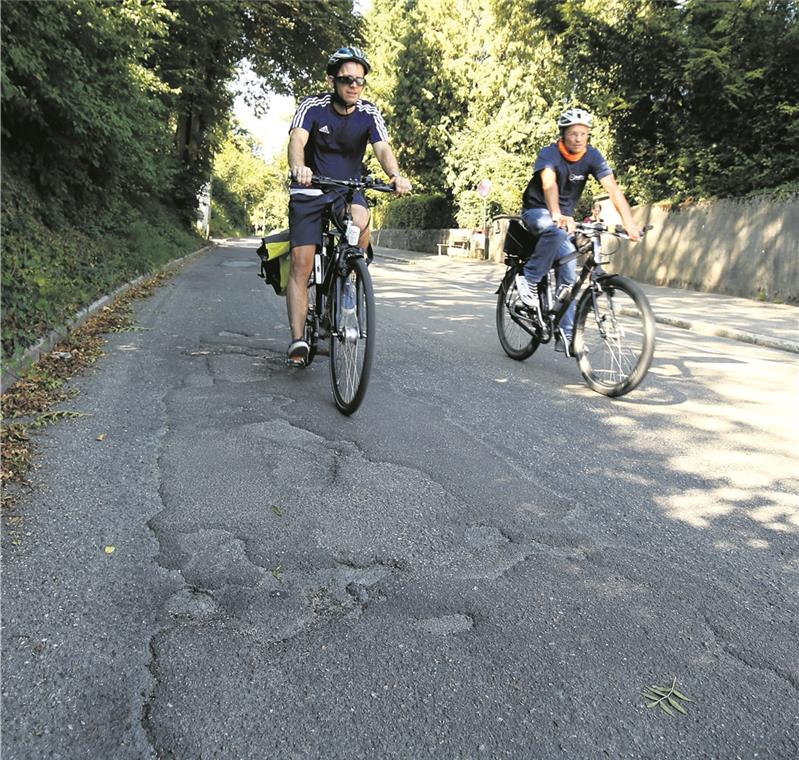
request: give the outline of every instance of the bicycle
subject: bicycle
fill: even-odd
[[[516,275],[522,273],[524,263],[533,251],[537,238],[525,228],[519,218],[513,218],[509,224],[505,245],[507,271],[497,291],[496,324],[501,345],[508,356],[519,361],[529,358],[542,343],[547,343],[558,334],[559,324],[570,304],[577,299],[571,351],[586,382],[591,389],[606,396],[617,397],[630,392],[642,382],[651,364],[655,342],[655,320],[649,301],[641,288],[632,280],[622,275],[606,273],[601,266],[609,261],[603,257],[602,234],[609,234],[621,239],[628,237],[621,225],[611,229],[601,222],[576,224],[576,252],[556,263],[539,285],[539,297],[543,324],[537,314],[522,303],[515,284]],[[564,284],[556,291],[557,266],[582,255],[587,256],[576,282],[570,287]]]
[[[332,391],[336,407],[347,416],[356,411],[364,398],[371,370],[375,341],[375,313],[373,287],[368,269],[368,253],[357,246],[360,229],[352,223],[351,208],[354,194],[366,190],[394,193],[395,188],[371,177],[343,180],[314,175],[311,184],[325,192],[335,188],[346,189],[344,218],[335,216],[332,202],[324,212],[322,242],[315,251],[313,268],[308,285],[308,308],[303,336],[309,345],[308,366],[314,359],[321,339],[329,338],[329,360]]]

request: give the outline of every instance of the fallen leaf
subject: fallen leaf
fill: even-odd
[[[106,554],[110,554],[114,553],[115,549],[115,547],[111,545],[107,545],[105,546],[104,547],[104,551]]]
[[[103,433],[99,435],[96,438],[97,441],[102,441],[105,439],[106,435],[107,434]]]

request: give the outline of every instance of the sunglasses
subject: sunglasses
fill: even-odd
[[[363,87],[365,85],[366,81],[365,77],[357,76],[352,76],[340,75],[335,77],[335,81],[342,84],[349,85],[355,84],[359,87]]]

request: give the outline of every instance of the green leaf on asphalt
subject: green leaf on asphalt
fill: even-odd
[[[276,515],[280,517],[284,516],[281,510],[278,506],[273,504],[271,507],[272,512]]]
[[[668,701],[671,706],[678,711],[683,714],[687,714],[685,709],[673,696],[669,696]]]
[[[641,695],[647,702],[646,707],[650,708],[658,706],[668,715],[674,717],[676,709],[678,714],[687,715],[687,709],[677,700],[683,700],[687,702],[693,702],[693,700],[687,697],[676,689],[676,677],[674,677],[670,687],[662,687],[655,685],[646,686],[642,690]]]
[[[673,711],[670,708],[666,703],[662,701],[658,703],[662,710],[668,714],[669,715],[673,717],[674,715]]]

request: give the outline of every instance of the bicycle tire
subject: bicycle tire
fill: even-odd
[[[330,338],[330,368],[331,386],[336,407],[345,415],[350,415],[358,409],[365,395],[370,375],[375,341],[375,311],[373,286],[366,262],[361,258],[353,258],[348,261],[345,276],[338,274],[333,279],[329,305],[332,328]],[[355,292],[354,312],[344,310],[342,305],[345,282],[351,282]]]
[[[514,360],[521,361],[530,357],[536,350],[540,344],[540,339],[527,331],[515,321],[511,313],[512,309],[518,309],[520,302],[515,283],[515,278],[506,276],[499,288],[496,309],[496,325],[500,344],[507,355]],[[529,321],[533,327],[532,321],[526,314],[516,311],[517,318]]]
[[[621,396],[635,389],[645,377],[651,364],[655,343],[655,324],[653,312],[644,292],[635,282],[619,274],[601,278],[601,292],[596,293],[590,288],[584,292],[577,306],[575,319],[574,352],[581,373],[589,387],[600,394],[612,397]]]

